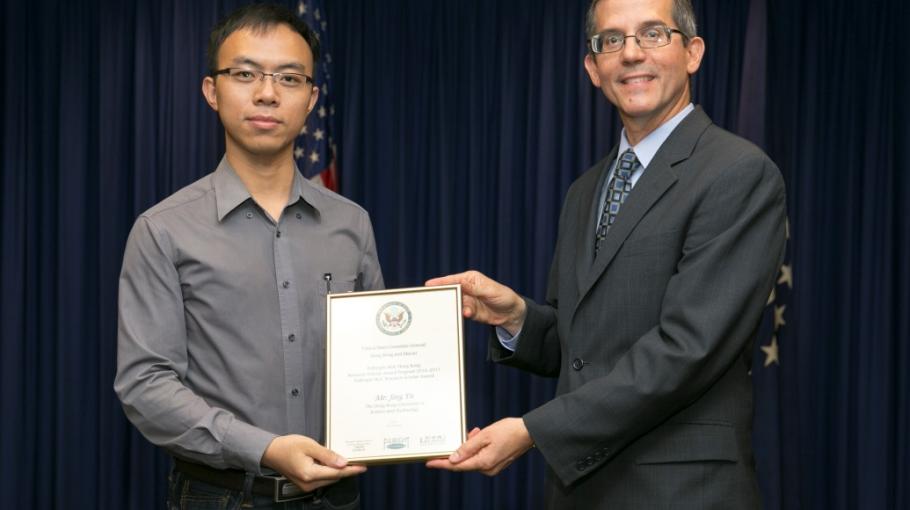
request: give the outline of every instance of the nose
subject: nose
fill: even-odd
[[[257,104],[278,105],[280,97],[273,77],[266,75],[255,84],[254,101]]]
[[[634,35],[627,36],[623,47],[620,51],[623,62],[628,64],[632,64],[640,62],[644,59],[645,53],[640,46],[637,37]]]

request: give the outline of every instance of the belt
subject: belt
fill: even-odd
[[[218,469],[203,465],[174,458],[176,470],[189,477],[208,484],[231,490],[243,492],[246,474],[243,470],[227,469]],[[265,496],[272,497],[275,502],[281,502],[301,500],[316,500],[322,496],[322,488],[309,492],[305,492],[283,476],[257,476],[253,478],[252,493]]]

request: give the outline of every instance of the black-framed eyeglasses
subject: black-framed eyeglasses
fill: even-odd
[[[622,32],[611,30],[604,31],[593,36],[589,40],[589,45],[592,52],[596,54],[616,52],[624,48],[626,39],[630,38],[634,38],[641,49],[650,49],[670,45],[672,33],[679,33],[685,40],[687,37],[682,31],[662,25],[653,25],[638,30],[635,34],[629,35],[623,34]]]
[[[267,77],[270,77],[274,83],[286,88],[297,88],[314,84],[313,78],[302,73],[288,72],[266,73],[265,71],[243,68],[224,68],[226,69],[217,70],[214,75],[226,74],[232,81],[242,84],[251,84],[263,80]]]

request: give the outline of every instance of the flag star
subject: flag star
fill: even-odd
[[[766,346],[760,346],[761,350],[766,353],[766,358],[764,362],[764,367],[767,367],[773,363],[780,365],[779,364],[779,347],[777,341],[776,336],[773,336],[770,344]]]
[[[314,133],[314,138],[317,140],[322,140],[324,137],[324,131],[320,129],[317,129]]]
[[[323,20],[321,23],[321,27],[323,31],[326,31],[327,29],[327,22]]]
[[[302,1],[298,3],[298,16],[302,16],[306,14],[307,10],[305,3]]]
[[[295,159],[300,159],[304,156],[304,152],[303,148],[297,146],[294,150],[294,155]]]
[[[334,115],[335,113],[335,109],[334,105],[331,105],[330,107],[330,111],[331,115]]]
[[[782,305],[780,306],[775,306],[774,315],[774,330],[777,331],[781,327],[785,325],[786,323],[784,319],[784,313],[787,305]]]
[[[790,265],[785,264],[780,267],[780,274],[779,278],[777,282],[778,285],[786,283],[788,287],[792,289],[793,284],[792,277],[792,269]]]
[[[319,9],[316,9],[314,12],[314,16],[316,20],[320,20],[321,19],[321,15]]]
[[[320,118],[324,118],[326,115],[326,110],[324,106],[320,106],[318,110],[318,114]]]
[[[330,53],[326,53],[326,54],[325,58],[327,63],[331,63],[332,61],[332,57]]]
[[[308,129],[306,125],[304,125],[301,130],[300,133],[302,135],[308,134]]]
[[[766,306],[771,304],[775,302],[776,298],[776,290],[777,289],[773,288],[772,289],[767,302],[766,301]]]
[[[309,158],[311,162],[315,164],[319,161],[319,156],[318,152],[315,150],[310,154]]]

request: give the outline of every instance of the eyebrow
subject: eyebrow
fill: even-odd
[[[658,19],[652,19],[641,22],[637,25],[636,31],[645,28],[650,27],[656,25],[673,26],[662,20]],[[616,28],[606,28],[608,29],[601,30],[600,33],[605,32],[621,32],[623,31]]]
[[[250,66],[259,70],[265,69],[265,68],[258,62],[248,57],[238,56],[233,59],[231,63],[237,65],[241,64]],[[287,69],[296,70],[302,72],[306,72],[306,66],[297,62],[289,62],[278,65],[275,69],[276,71],[289,70]]]

